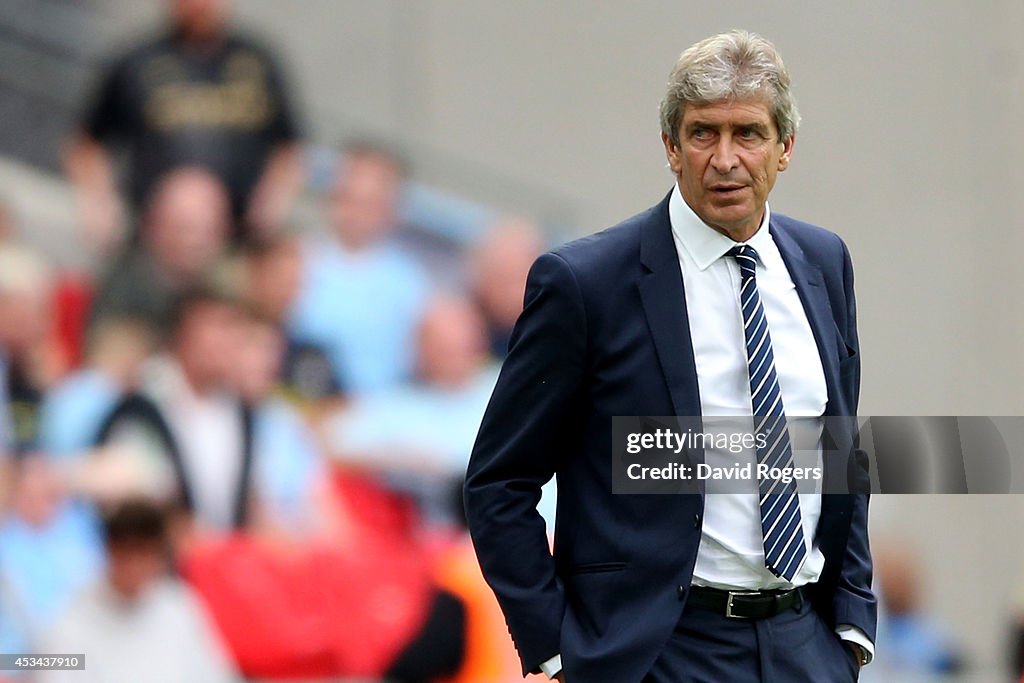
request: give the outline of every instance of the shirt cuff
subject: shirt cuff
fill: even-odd
[[[867,663],[870,663],[874,656],[874,645],[868,638],[862,630],[852,625],[846,624],[841,624],[836,627],[836,633],[840,639],[851,642],[862,647],[867,654]]]
[[[550,679],[552,679],[561,672],[562,668],[561,656],[558,654],[541,664],[540,667],[541,671]]]

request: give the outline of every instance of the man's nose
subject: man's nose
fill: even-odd
[[[717,172],[724,175],[729,173],[738,167],[739,161],[734,144],[730,136],[726,135],[722,135],[714,149],[711,160],[711,164]]]

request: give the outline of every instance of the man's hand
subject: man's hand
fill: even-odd
[[[275,149],[266,163],[262,176],[250,196],[245,218],[246,228],[252,231],[251,238],[268,238],[283,229],[283,225],[304,181],[301,151],[297,143],[286,143]]]
[[[107,152],[100,143],[83,133],[71,141],[64,156],[65,169],[69,179],[75,188],[80,220],[81,235],[89,248],[100,255],[109,255],[117,249],[124,235],[123,225],[125,213],[118,194],[112,162]]]
[[[844,641],[845,643],[853,652],[857,661],[858,671],[862,668],[863,657],[864,653],[863,648],[859,645],[850,641]]]

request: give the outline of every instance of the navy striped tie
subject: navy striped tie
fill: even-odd
[[[754,274],[759,254],[751,246],[743,245],[733,248],[728,252],[738,263],[741,275],[741,302],[755,432],[766,435],[766,447],[757,449],[758,462],[770,468],[792,467],[792,450],[767,322]],[[802,526],[799,501],[794,483],[785,484],[782,480],[760,477],[759,484],[761,523],[766,566],[773,574],[791,581],[799,570],[807,554]]]

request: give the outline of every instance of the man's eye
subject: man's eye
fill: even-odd
[[[710,130],[703,128],[697,128],[692,131],[691,136],[695,139],[700,140],[707,139],[710,135]]]
[[[739,131],[739,136],[743,139],[750,140],[754,139],[758,137],[758,132],[751,128],[746,128]]]

